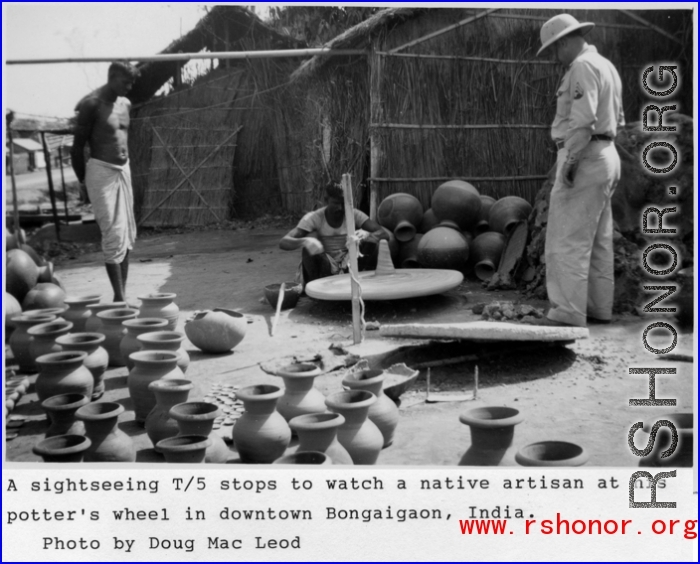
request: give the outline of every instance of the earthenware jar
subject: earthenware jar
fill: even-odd
[[[101,322],[100,332],[105,335],[105,340],[102,346],[107,350],[109,357],[109,366],[113,367],[126,366],[126,361],[121,354],[120,345],[125,333],[125,329],[122,325],[124,321],[136,318],[138,310],[127,308],[113,309],[98,312],[97,315]]]
[[[480,194],[481,206],[474,230],[477,236],[482,233],[488,232],[490,230],[489,219],[490,210],[496,200],[489,196]]]
[[[178,435],[161,440],[157,443],[156,448],[158,452],[162,453],[167,463],[204,463],[208,447],[211,445],[211,439],[203,435]]]
[[[471,257],[474,263],[474,267],[475,273],[480,280],[490,280],[497,268],[505,245],[505,236],[497,232],[486,232],[477,236],[474,240],[471,246]]]
[[[489,215],[489,225],[491,230],[508,235],[518,222],[522,220],[527,220],[532,210],[531,204],[522,198],[515,196],[506,196],[496,201],[491,208]]]
[[[442,221],[441,224],[425,234],[418,244],[417,255],[419,264],[426,268],[431,268],[461,270],[465,267],[469,254],[469,248],[468,241],[461,232],[450,224]]]
[[[88,437],[81,435],[60,435],[47,438],[32,448],[33,453],[39,455],[47,463],[77,463],[82,462],[86,451],[90,448],[91,442]]]
[[[177,365],[178,353],[171,351],[139,351],[131,354],[131,358],[134,362],[134,367],[129,373],[127,382],[130,396],[133,400],[136,423],[144,424],[148,415],[157,403],[154,393],[149,389],[149,385],[153,382],[160,379],[168,380],[183,379],[184,375]]]
[[[65,320],[73,323],[73,330],[76,332],[84,332],[86,323],[92,312],[86,306],[99,303],[101,296],[96,294],[90,294],[92,295],[72,296],[65,297],[64,304],[68,307],[61,315]]]
[[[461,180],[450,180],[440,185],[432,195],[431,207],[435,215],[440,222],[447,220],[454,222],[458,225],[460,231],[469,231],[473,230],[481,208],[481,203],[479,192],[473,185]]]
[[[281,310],[291,309],[295,307],[300,297],[303,290],[302,284],[292,281],[288,281],[284,283],[286,288],[283,292]],[[276,309],[279,299],[280,283],[266,285],[264,288],[264,294],[266,299],[271,306]]]
[[[185,337],[181,333],[173,331],[154,331],[144,333],[137,336],[137,340],[142,350],[165,350],[177,352],[178,356],[177,364],[184,373],[187,369],[190,363],[190,359],[189,355],[182,345]]]
[[[326,412],[297,416],[289,422],[290,427],[297,435],[299,439],[299,446],[296,452],[309,451],[322,452],[329,456],[334,464],[340,464],[353,465],[353,460],[349,453],[340,443],[337,438],[338,429],[344,424],[345,418],[338,413],[330,413]]]
[[[280,387],[272,385],[255,385],[243,388],[237,391],[237,397],[244,402],[245,410],[233,428],[232,439],[243,463],[271,463],[278,458],[283,455],[291,439],[291,431],[284,417],[276,411],[277,400],[283,396],[283,391]]]
[[[284,380],[284,393],[277,403],[277,410],[288,422],[296,416],[314,413],[320,413],[326,411],[324,395],[313,386],[315,377],[321,373],[320,369],[314,364],[304,363],[300,364],[291,364],[275,370],[275,374]]]
[[[111,303],[98,303],[87,305],[86,308],[90,313],[86,321],[84,330],[87,332],[103,332],[102,327],[102,320],[96,315],[100,312],[115,309],[122,309],[127,307],[126,302],[113,302]]]
[[[72,323],[57,318],[56,320],[46,323],[39,324],[29,328],[27,332],[32,338],[30,341],[29,352],[34,360],[40,356],[55,352],[59,352],[62,350],[61,345],[56,343],[56,338],[68,334],[72,328]]]
[[[589,456],[584,448],[573,443],[561,441],[544,441],[530,444],[520,449],[515,457],[516,462],[523,466],[552,467],[575,467],[583,465],[588,461]]]
[[[212,310],[204,311],[198,313],[185,324],[185,333],[190,341],[201,350],[208,353],[224,353],[230,351],[243,340],[247,329],[247,321],[244,315],[234,311],[220,308]]]
[[[91,333],[83,332],[81,333],[70,333],[57,338],[56,343],[60,345],[63,351],[82,351],[88,353],[83,365],[92,373],[94,382],[93,391],[91,399],[94,401],[102,397],[104,393],[104,374],[108,366],[109,358],[107,351],[101,345],[105,340],[105,336],[100,333]]]
[[[124,360],[126,365],[130,371],[133,367],[133,361],[128,357],[132,353],[141,350],[141,343],[136,339],[141,334],[164,329],[168,324],[168,320],[161,318],[151,318],[139,317],[121,322],[125,332],[120,342],[119,348],[121,356]]]
[[[420,264],[418,260],[418,246],[423,237],[423,234],[416,234],[412,240],[401,244],[398,259],[400,268],[420,268]]]
[[[21,306],[15,297],[11,294],[5,291],[3,300],[4,312],[5,342],[7,343],[15,327],[11,320],[13,318],[22,314]]]
[[[433,211],[431,207],[425,211],[423,215],[423,219],[417,231],[420,234],[424,234],[431,230],[431,229],[439,224],[439,221]]]
[[[92,442],[90,448],[85,452],[84,462],[134,462],[136,458],[135,448],[132,440],[128,435],[118,428],[118,417],[124,412],[124,408],[121,404],[114,402],[99,402],[88,404],[78,409],[75,416],[84,422],[86,435]]]
[[[35,383],[35,390],[41,402],[53,396],[69,393],[85,394],[88,398],[92,397],[94,382],[92,374],[84,365],[84,361],[87,357],[87,353],[80,351],[63,351],[40,356],[35,360],[40,371]]]
[[[14,356],[14,360],[19,366],[20,372],[37,372],[37,367],[35,362],[29,351],[30,343],[34,338],[27,333],[28,329],[34,326],[52,321],[56,319],[56,315],[27,315],[24,314],[10,318],[15,327],[9,341],[9,344]]]
[[[351,390],[347,391],[334,393],[326,398],[326,405],[331,411],[342,414],[346,421],[338,429],[338,441],[348,451],[355,465],[370,465],[375,464],[384,443],[384,437],[376,425],[368,419],[369,409],[377,400],[375,395],[365,390]]]
[[[81,394],[70,393],[54,396],[46,399],[40,404],[47,414],[50,424],[45,436],[47,438],[60,435],[84,435],[85,431],[83,422],[75,419],[75,414],[78,409],[90,402],[90,398]]]
[[[651,453],[640,460],[639,466],[646,467],[693,467],[694,425],[692,413],[661,414],[652,419],[653,422],[664,420],[670,421],[675,426],[678,440],[675,451],[668,457],[662,459],[661,455],[670,448],[672,436],[671,431],[666,425],[659,426]],[[647,425],[636,433],[641,437],[642,449],[646,447],[654,423]]]
[[[311,451],[298,451],[291,454],[283,456],[275,460],[272,464],[303,465],[332,465],[333,462],[329,456],[323,452]]]
[[[176,329],[179,316],[179,307],[172,301],[178,296],[174,293],[153,293],[144,296],[140,296],[141,304],[139,311],[138,317],[143,318],[159,318],[166,319],[168,323],[166,329],[172,331]]]
[[[36,286],[39,274],[37,265],[30,255],[23,250],[19,249],[11,249],[6,254],[5,266],[6,280],[6,290],[14,296],[21,304],[28,292]]]
[[[377,210],[377,221],[384,227],[392,231],[399,242],[409,241],[415,236],[417,228],[421,223],[423,218],[423,208],[420,202],[416,197],[406,193],[394,193],[385,198],[380,204]]]
[[[384,371],[375,369],[351,372],[343,378],[342,383],[346,388],[353,390],[365,390],[371,392],[376,396],[377,400],[369,409],[369,419],[378,427],[382,434],[384,439],[383,445],[384,449],[392,444],[395,430],[398,424],[399,418],[399,413],[397,405],[383,393],[383,385],[385,378]]]
[[[170,410],[173,406],[187,401],[189,393],[194,387],[191,381],[183,379],[170,379],[168,380],[155,380],[149,384],[149,390],[155,395],[156,405],[147,416],[144,427],[154,446],[161,440],[179,434],[178,424],[170,415]]]
[[[197,401],[183,403],[173,406],[170,410],[170,417],[176,421],[178,426],[180,435],[199,435],[208,436],[212,444],[206,449],[205,458],[205,463],[226,463],[230,455],[230,451],[222,437],[213,431],[214,421],[221,413],[217,405],[210,403]]]
[[[463,466],[472,465],[495,466],[499,464],[512,443],[514,434],[514,427],[525,419],[516,408],[497,406],[489,406],[472,409],[460,415],[460,422],[470,427],[471,437],[471,445],[462,458],[459,465]]]

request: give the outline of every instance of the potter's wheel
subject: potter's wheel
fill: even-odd
[[[460,285],[463,280],[463,276],[461,272],[453,270],[437,269],[403,269],[395,270],[391,262],[388,247],[385,241],[381,241],[380,246],[377,270],[360,272],[357,277],[361,287],[361,296],[363,300],[388,300],[401,299],[425,296],[443,293]],[[313,298],[323,300],[352,300],[351,279],[350,273],[310,281],[305,288],[306,294]]]

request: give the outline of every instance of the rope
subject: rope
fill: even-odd
[[[365,315],[365,305],[362,296],[362,286],[353,269],[349,267],[348,271],[352,280],[358,285],[358,295],[360,306],[361,336],[361,341],[363,341],[365,337],[366,326]],[[360,242],[370,234],[362,229],[358,229],[353,235],[348,234],[347,239],[348,248],[351,245],[356,245],[358,258],[364,256],[360,251],[359,246]]]

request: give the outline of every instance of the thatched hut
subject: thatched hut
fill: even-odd
[[[389,8],[378,13],[325,45],[334,49],[365,48],[369,55],[362,57],[316,57],[302,64],[292,77],[297,92],[306,92],[303,111],[293,107],[281,117],[288,137],[284,144],[297,150],[289,159],[301,164],[282,183],[282,193],[294,186],[320,187],[325,177],[339,178],[343,172],[352,172],[355,180],[355,200],[365,209],[372,208],[388,194],[401,191],[416,195],[427,208],[434,190],[444,180],[459,177],[475,184],[481,193],[497,197],[512,193],[533,201],[556,157],[548,132],[555,108],[555,89],[562,72],[557,62],[536,57],[541,24],[557,12],[539,9],[431,8]],[[647,101],[639,80],[648,65],[675,60],[690,80],[692,61],[692,14],[690,10],[632,12],[625,10],[570,10],[579,20],[596,22],[589,40],[620,69],[624,84],[624,108],[629,121],[637,121]],[[675,98],[686,113],[692,112],[692,86],[687,86]],[[291,200],[290,211],[301,212],[308,201]],[[278,165],[284,166],[284,155],[278,155]]]

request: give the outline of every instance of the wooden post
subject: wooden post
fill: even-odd
[[[346,173],[342,175],[341,184],[344,196],[346,224],[348,237],[349,263],[349,268],[351,276],[352,307],[353,327],[353,340],[354,344],[359,344],[362,340],[360,301],[360,289],[359,284],[356,280],[358,273],[358,250],[357,243],[350,238],[354,236],[356,228],[354,218],[354,205],[353,201],[351,175]]]
[[[380,176],[381,144],[380,131],[376,128],[370,127],[370,169],[369,173],[370,199],[370,219],[376,221],[377,216],[378,200],[378,182],[371,180]],[[370,123],[383,123],[384,119],[381,102],[381,67],[384,63],[384,58],[374,53],[369,57],[370,75],[370,87],[369,91],[370,103]]]
[[[13,140],[11,127],[11,123],[14,117],[13,112],[8,112],[7,116],[6,129],[9,143],[10,155],[10,162],[9,164],[12,188],[13,206],[13,231],[17,239],[19,245],[26,243],[23,238],[19,223],[19,214],[17,196],[17,191],[14,167],[14,159]]]
[[[55,194],[51,170],[51,162],[50,164],[51,157],[45,137],[45,132],[41,132],[42,143],[45,160],[49,191],[56,234],[57,241],[60,241],[60,229],[59,220],[57,212]]]
[[[62,151],[62,145],[59,145],[58,148],[59,158],[59,162],[64,199],[64,203],[65,221],[68,221],[68,215],[69,217],[68,208],[68,204],[67,206],[68,198],[64,174],[63,162]],[[61,144],[63,141],[61,139]]]

